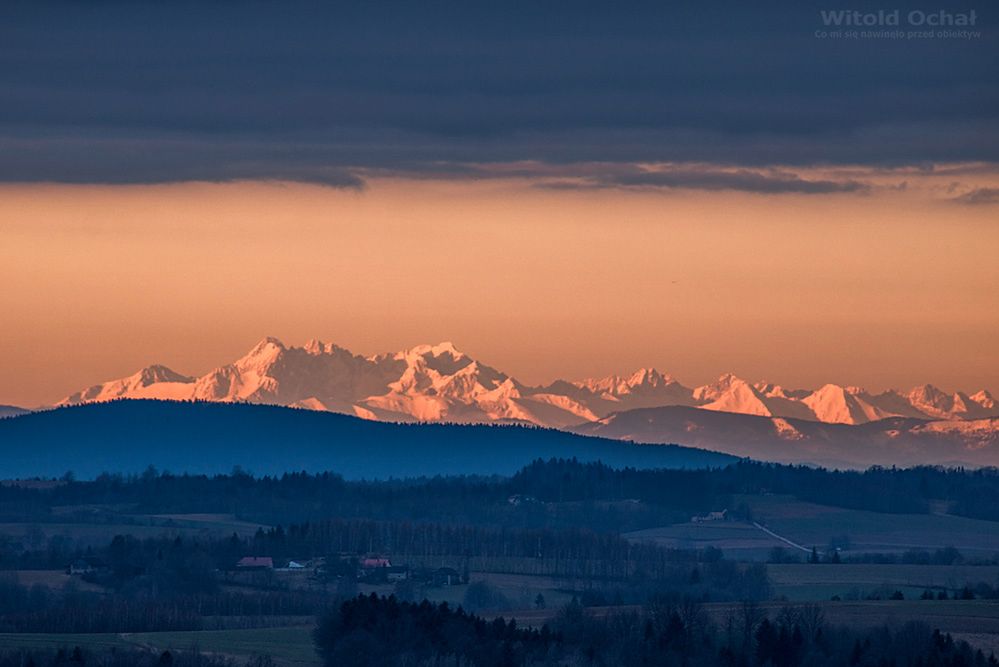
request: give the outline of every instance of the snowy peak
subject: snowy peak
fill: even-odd
[[[349,351],[333,343],[327,343],[317,339],[310,339],[302,349],[308,354],[312,356],[347,354],[353,356]]]
[[[262,368],[272,364],[285,352],[286,348],[284,344],[278,339],[271,337],[266,337],[259,342],[243,357],[237,361],[234,365],[241,368]]]
[[[628,376],[613,375],[600,378],[591,378],[571,383],[557,381],[543,390],[548,395],[558,393],[578,403],[584,410],[576,412],[580,416],[598,415],[602,416],[619,411],[668,405],[694,405],[692,390],[682,385],[672,377],[653,368],[640,368]]]
[[[445,341],[431,347],[430,348],[429,352],[433,357],[448,356],[452,358],[463,358],[467,356],[464,353],[456,349],[455,345],[449,341]]]
[[[395,355],[397,359],[412,359],[421,358],[425,360],[436,359],[447,360],[453,362],[468,359],[467,355],[460,351],[449,340],[435,345],[423,344],[400,352]]]
[[[752,385],[733,374],[729,373],[723,375],[714,383],[700,387],[694,390],[694,399],[702,403],[701,407],[705,409],[724,412],[732,412],[762,416],[773,416],[773,412],[767,404],[763,395]]]
[[[65,405],[88,402],[115,400],[121,398],[137,398],[154,397],[159,389],[169,389],[171,394],[176,392],[176,385],[190,385],[195,379],[176,372],[163,365],[155,364],[144,368],[128,377],[91,386],[67,397],[57,404]]]
[[[885,417],[879,410],[864,400],[866,392],[855,387],[846,388],[833,384],[826,384],[802,400],[812,411],[815,416],[815,420],[827,423],[854,424],[864,423]]]
[[[952,394],[948,394],[931,385],[927,384],[911,390],[907,396],[910,404],[921,412],[933,418],[944,419],[954,418],[965,419],[979,419],[994,416],[999,413],[995,402],[987,391],[983,390],[971,396],[959,391]]]
[[[753,386],[756,391],[765,397],[776,398],[790,398],[784,388],[778,385],[762,381],[754,384]]]
[[[626,381],[625,384],[629,389],[633,390],[637,388],[648,388],[652,389],[664,387],[675,383],[675,380],[671,377],[658,371],[653,367],[637,369]]]
[[[751,383],[729,372],[713,382],[691,390],[653,367],[643,367],[631,373],[569,382],[561,379],[542,387],[531,387],[459,350],[451,341],[417,346],[396,352],[363,357],[333,343],[313,339],[301,347],[290,346],[271,336],[258,341],[246,354],[195,379],[160,365],[149,366],[127,377],[92,386],[64,398],[61,405],[126,398],[148,398],[269,403],[352,414],[371,419],[400,421],[437,420],[468,422],[517,421],[562,428],[605,419],[610,415],[636,409],[678,406],[772,418],[777,427],[787,433],[786,419],[839,424],[861,424],[895,416],[925,420],[985,420],[999,416],[999,406],[989,392],[948,394],[928,384],[904,394],[893,390],[874,395],[859,387],[827,384],[816,390],[791,390],[770,382]]]
[[[933,413],[945,414],[953,408],[953,397],[943,392],[931,384],[926,384],[919,387],[914,388],[909,392],[908,397],[912,405],[920,409],[928,414],[935,414]]]
[[[743,380],[731,373],[722,374],[714,383],[701,386],[695,389],[693,393],[695,400],[706,402],[717,400],[734,391],[742,391],[746,386],[755,393],[758,393]]]
[[[989,391],[983,389],[970,396],[969,398],[984,409],[992,410],[996,409],[997,405],[995,399]]]
[[[587,389],[592,392],[618,397],[634,393],[653,391],[666,388],[678,384],[671,376],[661,373],[654,368],[639,368],[629,376],[612,375],[601,378],[592,378],[573,383],[578,387]]]
[[[162,365],[154,364],[143,369],[128,379],[132,386],[141,386],[143,387],[162,382],[170,382],[189,383],[194,381],[194,378],[188,377],[174,371],[167,367]]]

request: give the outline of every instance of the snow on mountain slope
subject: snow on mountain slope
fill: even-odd
[[[107,401],[119,398],[149,398],[180,399],[189,398],[194,378],[181,375],[162,365],[151,365],[128,377],[93,386],[71,395],[61,401],[60,404]]]
[[[771,416],[773,413],[767,405],[764,396],[748,383],[732,374],[724,374],[714,383],[700,387],[694,391],[694,397],[701,407],[708,410],[765,416]]]
[[[982,409],[989,410],[997,410],[997,403],[989,391],[983,389],[970,396],[969,399],[979,405]]]
[[[999,406],[988,392],[946,394],[928,384],[905,394],[893,391],[873,395],[861,389],[828,384],[815,391],[787,389],[770,383],[751,384],[729,373],[712,383],[693,389],[652,368],[643,368],[631,374],[570,382],[559,380],[541,388],[530,386],[461,352],[451,342],[419,346],[393,353],[363,357],[337,345],[314,340],[301,347],[289,346],[274,338],[264,338],[242,357],[196,378],[182,375],[160,365],[150,366],[129,377],[95,385],[65,398],[60,405],[127,398],[147,398],[268,403],[352,414],[369,419],[398,421],[523,422],[559,428],[601,420],[609,415],[639,409],[673,406],[696,407],[708,411],[784,419],[777,423],[782,433],[792,436],[799,430],[790,420],[856,425],[893,417],[956,420],[979,420],[999,415]]]
[[[776,398],[797,401],[807,396],[811,392],[808,390],[789,390],[779,385],[766,382],[758,382],[753,385],[759,393],[768,398]]]
[[[806,396],[808,391],[786,391],[780,386],[763,383],[752,385],[732,374],[724,374],[714,383],[697,388],[694,392],[695,405],[709,410],[766,416],[785,417],[803,419],[815,419],[815,415],[808,406],[794,396]]]
[[[999,434],[999,418],[991,418],[965,421],[945,420],[928,422],[913,428],[915,432],[945,436],[957,435],[965,438],[971,448],[983,449],[997,442],[997,434]]]
[[[999,419],[968,421],[928,421],[895,417],[859,425],[842,424],[718,412],[678,406],[634,410],[611,415],[596,422],[580,425],[570,430],[580,434],[629,440],[640,443],[675,443],[762,460],[853,468],[864,468],[871,465],[950,465],[993,466],[999,463]]]
[[[866,393],[857,388],[846,388],[832,384],[826,384],[802,400],[814,413],[816,421],[828,423],[859,424],[894,416],[879,409],[866,400]]]
[[[642,368],[627,376],[613,375],[601,378],[592,378],[570,383],[560,380],[545,388],[546,393],[565,395],[575,400],[595,415],[604,415],[616,411],[665,405],[695,405],[692,390],[684,386],[668,375],[660,372],[653,368]]]
[[[569,397],[555,393],[542,393],[532,393],[530,397],[521,400],[538,413],[543,413],[547,415],[544,423],[557,427],[573,425],[584,422],[598,420],[598,416],[583,404]]]
[[[995,416],[999,411],[994,400],[987,390],[982,390],[970,396],[960,391],[948,395],[932,385],[927,384],[912,390],[907,397],[909,402],[917,409],[933,418],[948,419],[958,418],[975,420]]]
[[[954,397],[947,394],[930,384],[926,384],[910,390],[908,397],[910,404],[925,414],[939,418],[946,418],[952,411],[954,407]]]

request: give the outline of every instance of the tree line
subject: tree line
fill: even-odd
[[[539,629],[519,627],[515,621],[498,618],[490,621],[446,604],[410,603],[371,594],[345,601],[337,610],[321,620],[315,634],[316,647],[326,666],[336,667],[401,666],[537,667],[561,665],[615,665],[623,667],[664,667],[676,665],[696,665],[706,667],[797,667],[803,665],[860,665],[904,667],[982,667],[999,664],[995,658],[920,623],[909,623],[897,628],[881,627],[861,629],[830,626],[817,606],[786,607],[771,617],[751,603],[736,607],[718,623],[694,600],[666,596],[653,600],[641,610],[595,618],[574,602]]]
[[[802,500],[848,508],[891,513],[927,513],[933,501],[946,501],[952,514],[999,521],[999,470],[925,467],[902,469],[873,467],[865,471],[847,471],[743,461],[718,469],[670,470],[615,469],[603,464],[554,459],[533,462],[509,478],[463,476],[377,481],[347,481],[333,473],[293,473],[258,478],[238,469],[228,476],[175,475],[151,470],[136,476],[105,474],[92,481],[67,480],[49,488],[28,488],[17,485],[0,486],[0,521],[45,520],[52,517],[52,507],[131,505],[140,513],[157,514],[223,512],[269,525],[299,523],[332,517],[503,525],[527,527],[584,525],[596,530],[635,529],[682,519],[694,513],[730,508],[734,494],[786,494]],[[525,502],[508,502],[513,495]]]

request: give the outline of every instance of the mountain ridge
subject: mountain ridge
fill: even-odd
[[[976,420],[999,416],[999,406],[988,391],[945,393],[928,383],[904,393],[893,389],[876,395],[859,388],[827,384],[815,390],[788,389],[764,382],[751,383],[728,372],[713,383],[688,389],[671,376],[648,366],[632,373],[573,381],[557,380],[542,386],[530,386],[458,350],[452,342],[417,346],[400,351],[364,357],[338,345],[313,339],[301,347],[287,346],[276,338],[268,337],[257,343],[246,355],[198,377],[187,376],[161,365],[149,365],[131,376],[93,385],[64,398],[58,406],[123,398],[190,399],[268,403],[351,414],[368,419],[387,421],[455,421],[473,423],[515,420],[560,429],[597,421],[613,413],[634,409],[677,406],[696,407],[711,411],[857,425],[894,417],[947,420]]]
[[[682,406],[630,410],[612,414],[598,421],[580,425],[569,430],[575,433],[618,439],[650,445],[677,442],[690,446],[761,460],[842,468],[865,468],[873,465],[892,466],[930,465],[988,467],[999,465],[999,418],[960,421],[929,420],[910,417],[891,417],[856,425],[714,411]]]

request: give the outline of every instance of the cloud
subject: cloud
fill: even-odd
[[[999,163],[999,97],[991,66],[999,52],[996,40],[817,41],[812,35],[820,23],[818,0],[785,0],[765,10],[739,2],[679,8],[662,2],[634,2],[627,11],[611,3],[488,2],[471,0],[460,3],[249,3],[62,3],[53,12],[43,3],[10,3],[0,13],[0,180],[130,183],[272,177],[358,188],[359,170],[415,174],[459,170],[461,165],[533,161],[558,165],[586,163],[707,163],[755,169],[775,165],[900,165],[958,162]],[[657,184],[647,187],[753,188],[811,192],[850,184],[788,182],[746,174],[691,175],[688,185]],[[987,36],[994,18],[979,12]]]
[[[980,187],[953,198],[952,201],[962,204],[970,205],[999,204],[999,188],[993,187]]]
[[[540,187],[552,189],[600,189],[609,188],[632,189],[686,189],[710,191],[730,190],[762,194],[809,194],[864,193],[871,189],[870,185],[854,180],[841,181],[821,179],[810,180],[791,173],[769,171],[761,172],[742,169],[728,170],[706,167],[671,166],[654,170],[642,169],[617,170],[611,173],[588,177],[578,180],[559,180],[541,183]]]
[[[223,182],[249,180],[270,180],[302,182],[342,188],[362,189],[365,181],[350,168],[326,160],[309,158],[310,147],[213,139],[129,138],[89,138],[64,136],[40,140],[0,140],[0,181],[17,182],[54,182],[84,184],[148,184],[188,181]]]

